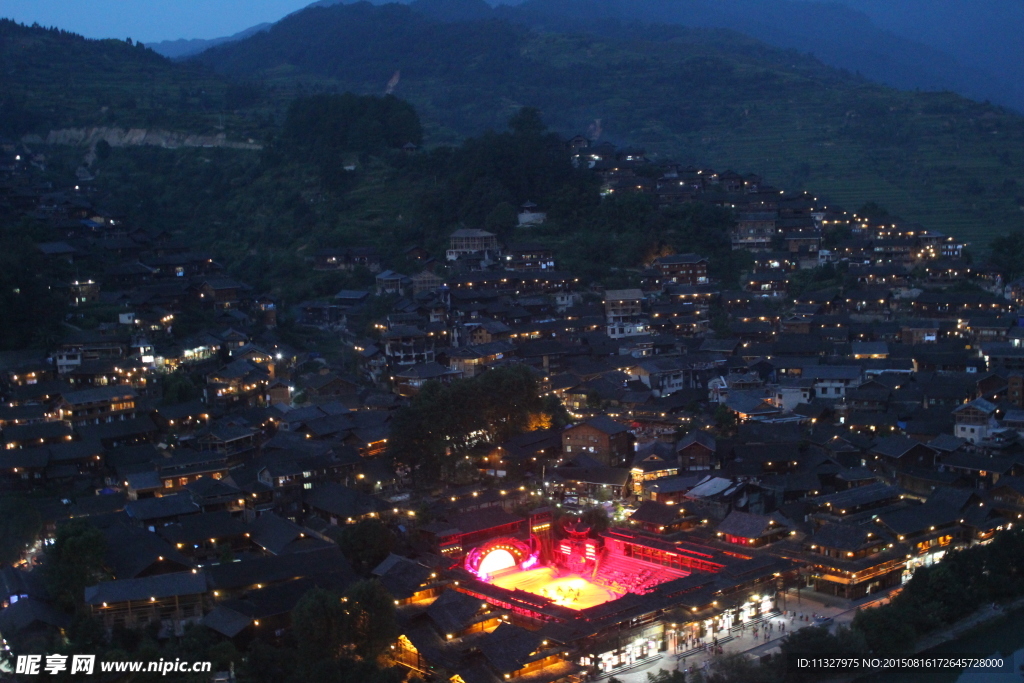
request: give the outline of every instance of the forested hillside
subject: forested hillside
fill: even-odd
[[[463,226],[483,227],[500,235],[503,240],[540,242],[554,249],[561,265],[587,283],[629,284],[638,265],[661,253],[695,249],[712,257],[712,274],[733,284],[749,255],[731,249],[728,234],[733,212],[699,203],[659,210],[654,197],[639,194],[599,199],[600,180],[591,172],[574,168],[560,137],[548,131],[535,111],[517,111],[506,130],[471,138],[458,145],[410,154],[396,149],[398,141],[414,137],[420,125],[415,112],[397,98],[354,98],[346,96],[318,96],[295,101],[277,140],[260,154],[230,150],[122,149],[95,163],[97,195],[107,207],[150,229],[177,232],[216,255],[233,275],[292,302],[332,294],[342,288],[366,286],[373,280],[370,272],[326,273],[311,270],[306,260],[319,249],[361,245],[375,246],[394,268],[413,273],[417,264],[404,261],[407,246],[418,245],[442,254],[452,231]],[[516,228],[518,205],[532,199],[547,208],[548,223],[535,229]],[[374,145],[327,134],[323,131],[364,130],[381,122],[386,133]],[[318,128],[308,122],[314,115]]]
[[[1021,84],[1024,64],[1019,56],[1024,45],[1020,30],[1024,17],[1024,4],[1017,0],[973,0],[968,13],[962,0],[734,0],[727,3],[713,0],[487,0],[382,0],[370,0],[375,6],[396,2],[415,5],[422,12],[425,5],[433,5],[431,14],[472,19],[495,15],[532,25],[542,22],[547,30],[555,27],[551,20],[575,30],[596,19],[730,29],[780,48],[809,53],[829,65],[862,74],[873,81],[903,89],[950,90],[973,99],[990,101],[1024,112],[1024,88]],[[312,5],[354,4],[354,0],[320,0]]]
[[[550,27],[552,19],[567,27],[598,18],[632,22],[677,25],[695,28],[719,28],[733,30],[776,47],[812,54],[826,64],[860,74],[873,81],[902,89],[949,90],[980,100],[987,99],[1020,109],[1023,101],[1015,88],[981,66],[964,64],[949,52],[882,29],[870,17],[856,9],[834,2],[808,2],[796,0],[735,0],[725,3],[708,0],[631,0],[530,0],[512,11],[499,10],[499,14],[535,25],[541,22]]]
[[[68,33],[0,23],[0,134],[16,135],[68,126],[160,127],[197,133],[225,132],[231,138],[264,142],[276,134],[292,99],[318,92],[382,94],[389,88],[416,107],[424,125],[424,145],[454,144],[488,129],[500,130],[521,106],[537,106],[552,130],[563,135],[590,131],[616,143],[642,145],[659,158],[763,174],[770,183],[791,189],[806,189],[852,209],[872,200],[909,219],[966,238],[982,251],[992,237],[1024,224],[1024,118],[947,93],[917,93],[892,90],[827,67],[812,58],[776,49],[726,30],[628,27],[611,20],[578,21],[577,34],[562,22],[546,33],[506,19],[444,22],[424,16],[465,15],[467,3],[421,2],[413,7],[357,5],[312,8],[286,18],[267,32],[205,52],[197,62],[172,63],[144,47],[119,41],[89,41]]]
[[[264,130],[265,116],[252,107],[260,102],[258,89],[243,84],[239,85],[194,65],[176,64],[141,45],[118,40],[89,40],[69,32],[22,25],[0,18],[0,136],[16,136],[28,133],[45,134],[49,129],[76,126],[158,127],[200,133],[221,129],[238,136],[259,135]],[[247,116],[236,116],[234,112],[246,109]]]
[[[852,208],[872,199],[913,220],[981,243],[1022,223],[1024,118],[950,94],[900,92],[827,67],[811,57],[776,49],[727,31],[605,25],[588,34],[538,32],[506,20],[439,23],[406,6],[365,4],[312,8],[286,18],[265,33],[203,53],[198,61],[227,75],[282,86],[382,94],[393,80],[396,94],[414,103],[424,120],[430,144],[499,127],[520,106],[538,106],[553,129],[566,134],[585,131],[599,118],[605,139],[640,145],[682,161],[758,172],[780,187],[807,188]]]

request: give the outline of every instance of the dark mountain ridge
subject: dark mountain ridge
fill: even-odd
[[[1024,110],[1024,97],[1009,96],[981,63],[966,64],[948,51],[880,28],[867,14],[842,4],[806,2],[787,0],[735,0],[729,3],[700,0],[529,0],[514,8],[499,8],[497,12],[510,18],[534,23],[561,19],[562,28],[589,19],[608,18],[626,22],[677,25],[698,28],[721,28],[734,30],[777,47],[811,53],[825,64],[857,72],[872,80],[903,89],[952,90],[976,99],[989,99]]]
[[[728,3],[708,0],[492,0],[420,0],[410,3],[434,18],[449,20],[480,19],[494,5],[494,15],[551,30],[579,30],[582,22],[600,19],[685,26],[695,28],[726,28],[778,47],[808,52],[828,65],[856,72],[878,82],[904,89],[951,90],[974,99],[989,100],[1024,112],[1024,59],[1024,3],[1014,0],[976,0],[968,13],[959,0],[900,0],[734,0]],[[321,0],[311,6],[354,4],[349,0]],[[374,5],[387,4],[382,0],[371,0]]]
[[[489,18],[457,21],[460,12],[483,3],[422,0],[423,4],[374,6],[367,3],[310,8],[285,18],[266,32],[204,52],[196,62],[228,75],[280,86],[301,84],[304,89],[381,94],[392,84],[395,94],[412,102],[422,114],[431,142],[446,141],[498,127],[520,106],[538,106],[553,128],[567,134],[585,131],[598,120],[605,136],[617,142],[636,144],[683,161],[758,172],[780,186],[811,189],[851,208],[872,200],[936,229],[984,240],[1022,223],[1018,200],[1024,160],[1024,119],[1000,108],[973,102],[952,94],[897,91],[825,65],[803,52],[777,49],[730,30],[624,22],[610,17],[574,17],[528,3],[516,8],[497,8]],[[594,2],[559,0],[563,6],[592,7]]]

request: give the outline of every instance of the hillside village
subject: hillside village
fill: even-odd
[[[356,244],[307,254],[308,272],[370,272],[374,285],[315,300],[286,302],[234,279],[212,254],[170,232],[155,233],[94,205],[87,177],[76,187],[51,187],[39,180],[46,150],[8,141],[0,149],[0,212],[11,225],[31,221],[53,238],[31,243],[48,293],[67,307],[61,334],[0,354],[0,487],[40,510],[41,532],[0,575],[0,632],[9,641],[30,642],[69,627],[72,616],[41,580],[38,564],[63,527],[80,522],[105,538],[102,579],[75,596],[106,629],[153,627],[161,639],[200,623],[242,650],[255,640],[286,639],[294,606],[313,587],[343,591],[361,578],[376,577],[395,606],[398,634],[387,644],[395,662],[424,678],[465,683],[574,681],[624,671],[652,657],[692,655],[791,608],[786,597],[804,591],[856,603],[894,589],[953,549],[987,543],[1024,514],[1024,331],[1019,323],[1024,284],[972,259],[965,242],[879,212],[853,213],[812,196],[770,186],[760,176],[653,161],[646,153],[576,136],[564,144],[575,165],[597,173],[604,196],[644,192],[665,207],[696,203],[728,209],[735,218],[728,239],[750,264],[732,290],[713,277],[714,258],[700,253],[657,253],[629,274],[633,286],[611,290],[564,271],[558,252],[530,240],[512,241],[474,225],[454,230],[443,253],[412,243],[403,254],[417,269],[400,273],[375,248]],[[495,394],[524,381],[536,405],[522,429],[498,419],[459,438],[442,433],[437,471],[419,466],[420,453],[403,451],[412,414],[470,414],[476,405],[442,403],[469,385]],[[482,563],[499,549],[526,571],[529,558],[584,575],[615,597],[580,609],[560,598],[504,586]],[[355,556],[346,545],[355,527],[388,532],[382,553]],[[544,228],[546,207],[527,202],[517,210],[522,233]],[[336,341],[331,351],[300,346],[297,330]]]

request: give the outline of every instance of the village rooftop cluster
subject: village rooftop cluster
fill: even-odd
[[[378,519],[398,537],[401,550],[363,573],[379,579],[397,607],[401,633],[391,647],[393,659],[419,675],[453,683],[576,681],[596,673],[614,673],[667,650],[682,656],[708,633],[720,639],[790,608],[798,590],[855,601],[896,588],[952,550],[987,542],[1024,514],[1024,328],[1018,325],[1024,286],[967,259],[964,242],[896,218],[856,215],[808,194],[780,191],[756,176],[652,162],[643,152],[576,138],[567,141],[576,163],[600,174],[604,194],[650,193],[663,207],[695,201],[733,210],[732,249],[750,252],[752,265],[733,290],[714,280],[710,258],[698,253],[659,254],[636,266],[634,286],[610,290],[565,273],[554,250],[527,239],[511,242],[473,225],[455,230],[443,254],[410,244],[405,253],[418,272],[396,273],[370,245],[342,245],[308,254],[309,272],[367,270],[375,285],[316,301],[281,301],[232,278],[212,255],[170,233],[155,233],[93,205],[87,180],[73,188],[47,188],[38,179],[46,156],[13,142],[0,149],[0,209],[13,224],[30,217],[60,232],[61,239],[34,244],[48,263],[79,275],[48,282],[76,313],[114,306],[119,319],[0,356],[0,488],[33,495],[46,527],[18,565],[0,569],[0,634],[46,633],[71,623],[45,592],[36,566],[61,524],[84,519],[107,538],[106,581],[86,587],[82,599],[107,628],[156,624],[162,638],[198,622],[238,644],[286,637],[292,608],[312,586],[342,590],[361,573],[335,543],[332,529]],[[542,426],[495,444],[482,439],[458,455],[468,462],[458,483],[420,480],[393,460],[388,444],[395,416],[429,384],[464,381],[507,366],[527,367],[545,397],[554,397],[570,416],[566,426]],[[345,363],[285,341],[277,329],[280,315],[339,341]],[[176,370],[201,378],[200,394],[186,401],[166,401],[165,383]],[[529,202],[520,208],[518,232],[544,230],[545,210]],[[180,320],[198,313],[211,323],[185,338],[173,332]],[[612,523],[602,530],[573,517],[597,506]],[[807,287],[807,273],[828,274],[826,288]]]

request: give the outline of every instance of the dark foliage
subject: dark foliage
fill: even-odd
[[[42,521],[38,512],[30,502],[19,496],[8,493],[0,498],[0,565],[12,564],[20,558],[28,547],[35,541],[42,528]]]
[[[106,578],[103,564],[106,545],[105,538],[98,528],[81,520],[72,520],[58,528],[55,542],[46,550],[44,574],[48,590],[58,604],[65,609],[72,609],[83,604],[85,588],[93,585]]]
[[[615,142],[647,146],[681,161],[756,172],[781,186],[841,196],[850,208],[884,194],[892,212],[965,238],[986,239],[1021,222],[1012,191],[1003,189],[1013,170],[999,160],[1024,142],[1020,118],[991,105],[972,102],[948,93],[898,92],[825,66],[805,53],[777,49],[731,32],[660,25],[631,25],[609,18],[594,21],[592,3],[565,2],[569,20],[549,2],[495,11],[493,19],[439,23],[410,7],[360,4],[310,8],[284,19],[268,32],[206,52],[197,59],[223,72],[289,87],[297,78],[328,91],[380,93],[392,75],[401,73],[395,93],[415,104],[436,142],[499,128],[522,104],[542,110],[548,124],[565,135],[583,131],[598,117],[605,136]],[[978,175],[985,201],[966,191],[964,168],[990,168],[989,176]]]
[[[187,64],[175,64],[142,45],[118,40],[90,40],[66,31],[21,25],[3,18],[0,22],[0,88],[0,135],[13,137],[28,133],[45,133],[47,129],[80,125],[162,127],[203,131],[215,124],[227,123],[221,118],[228,104],[238,108],[240,102],[237,96],[228,101],[229,84],[227,80]],[[231,120],[231,129],[251,136],[255,131],[255,123]]]
[[[282,152],[286,157],[310,160],[318,166],[322,178],[331,188],[344,189],[352,184],[352,173],[344,167],[353,162],[345,156],[379,154],[389,149],[397,149],[408,143],[419,145],[422,141],[422,127],[415,111],[409,104],[392,96],[378,97],[363,97],[346,93],[342,95],[318,95],[294,100],[287,112],[281,135]]]
[[[456,381],[447,386],[437,382],[428,382],[408,406],[399,411],[393,423],[389,448],[391,454],[413,470],[422,481],[443,480],[451,476],[467,449],[484,439],[499,443],[527,429],[531,415],[542,412],[543,404],[538,393],[537,381],[528,367],[519,364],[489,371],[473,379]]]
[[[991,244],[991,261],[1004,275],[1008,281],[1020,277],[1024,272],[1024,230],[1016,230],[994,239]]]
[[[62,318],[68,306],[57,281],[44,278],[43,274],[62,276],[70,267],[66,264],[48,264],[35,246],[34,240],[44,241],[54,237],[50,232],[33,223],[7,224],[0,222],[0,318],[5,322],[0,327],[0,350],[48,346],[60,335]]]
[[[396,540],[392,531],[378,518],[360,520],[357,524],[333,527],[328,531],[357,571],[364,575],[369,575],[370,571],[382,562],[394,548]]]

